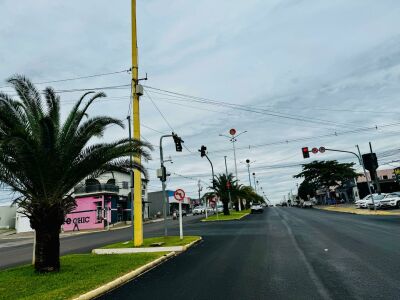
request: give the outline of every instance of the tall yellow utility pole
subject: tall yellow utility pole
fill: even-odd
[[[132,45],[132,94],[133,104],[132,102],[133,111],[132,109],[133,116],[132,120],[133,124],[133,138],[140,141],[140,126],[139,103],[139,97],[136,92],[138,83],[138,56],[137,39],[136,16],[136,0],[131,0]],[[142,210],[142,185],[141,174],[139,170],[135,169],[134,172],[134,222],[133,226],[134,234],[134,246],[141,246],[143,243],[143,233]],[[134,159],[136,163],[141,163],[141,157],[135,157]]]

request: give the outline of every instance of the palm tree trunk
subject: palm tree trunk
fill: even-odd
[[[58,272],[60,269],[60,242],[59,238],[60,226],[57,224],[46,224],[36,229],[36,236],[35,259],[35,271],[41,273],[54,272]]]
[[[224,201],[223,204],[223,211],[224,215],[230,215],[229,209],[228,206],[228,201]]]

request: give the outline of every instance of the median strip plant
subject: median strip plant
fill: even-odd
[[[123,121],[106,116],[88,117],[88,110],[95,100],[105,97],[104,93],[87,92],[81,96],[62,123],[60,119],[60,98],[52,88],[48,87],[42,92],[38,91],[31,81],[23,76],[18,75],[7,80],[15,89],[18,99],[0,92],[0,182],[15,191],[19,196],[14,200],[30,220],[31,227],[36,231],[35,262],[35,271],[40,272],[56,272],[60,270],[60,249],[59,232],[67,213],[71,212],[76,206],[75,200],[69,193],[77,184],[86,178],[94,177],[102,173],[129,167],[128,155],[150,159],[147,149],[152,149],[149,145],[136,140],[122,139],[109,143],[93,143],[92,138],[101,138],[107,126],[116,125],[123,128]],[[134,167],[145,173],[144,168],[135,162]]]

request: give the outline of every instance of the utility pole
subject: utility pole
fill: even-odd
[[[239,181],[237,169],[236,151],[235,144],[236,140],[237,142],[237,137],[244,133],[248,132],[246,131],[244,131],[236,135],[236,130],[232,128],[229,132],[231,136],[220,134],[218,135],[221,136],[228,137],[232,143],[233,148],[234,158],[235,172],[237,184]],[[241,202],[239,198],[238,201],[238,210],[241,211]]]
[[[198,181],[198,192],[199,198],[198,196],[199,202],[200,205],[201,198],[201,194],[200,194],[202,190],[202,187],[200,183],[200,178]]]
[[[228,180],[228,176],[227,161],[227,156],[224,156],[225,163],[226,175],[227,180]],[[228,188],[228,194],[230,203],[232,203],[231,197],[230,188]]]
[[[249,184],[251,188],[252,186],[251,182],[250,169],[250,159],[246,159],[246,161],[248,172]]]
[[[138,72],[138,57],[137,38],[136,15],[136,0],[131,0],[131,22],[132,30],[131,28],[132,40],[132,67],[131,65],[132,73],[132,96],[133,104],[132,102],[133,126],[133,138],[140,141],[140,113],[138,83],[139,83]],[[134,212],[134,222],[133,226],[134,234],[134,246],[141,246],[143,243],[143,230],[142,207],[142,182],[141,173],[138,169],[134,169],[134,205],[132,208]],[[135,163],[141,164],[141,156],[134,156]]]
[[[131,225],[134,226],[134,182],[134,177],[132,161],[132,155],[130,155],[130,186],[131,192],[130,192],[131,212]],[[129,132],[129,135],[130,145],[131,143],[132,138],[131,133],[131,117],[129,116],[127,116]],[[132,239],[133,241],[135,237],[134,230],[132,230]]]

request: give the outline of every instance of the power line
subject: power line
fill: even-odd
[[[153,105],[160,114],[161,116],[172,131],[172,132],[176,132],[175,131],[172,126],[168,121],[164,115],[155,103],[147,91],[146,89],[145,92],[148,97],[151,101]],[[185,149],[191,153],[194,153],[186,146],[183,142],[183,147],[184,145]]]
[[[189,101],[203,103],[211,104],[212,105],[223,106],[246,111],[268,115],[275,117],[284,118],[293,120],[306,122],[317,123],[324,125],[349,125],[344,123],[343,124],[326,120],[316,118],[312,118],[301,116],[296,116],[291,114],[287,114],[270,110],[264,109],[254,109],[247,105],[242,105],[229,103],[210,99],[201,97],[193,96],[176,92],[170,91],[149,86],[143,86],[147,89],[153,90],[153,92],[158,93],[164,95],[173,95],[178,96],[181,101]]]
[[[123,73],[127,73],[131,71],[131,69],[126,69],[128,70],[123,70],[105,73],[95,74],[91,75],[74,77],[70,78],[61,79],[49,81],[39,82],[34,82],[34,84],[38,85],[43,84],[54,83],[70,81],[85,79],[97,77],[112,75]],[[12,87],[12,85],[1,86],[0,88]]]

